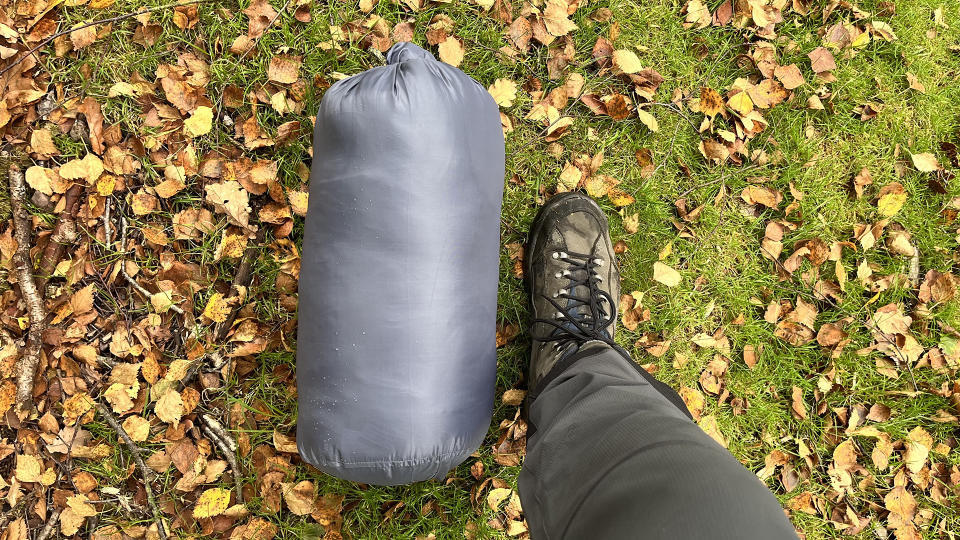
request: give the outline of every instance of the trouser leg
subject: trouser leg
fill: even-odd
[[[616,350],[601,342],[591,342],[560,363],[535,392],[528,410],[532,433],[528,438],[527,453],[519,479],[520,495],[533,539],[696,539],[777,540],[798,538],[777,500],[760,480],[692,422],[678,395],[647,374]]]

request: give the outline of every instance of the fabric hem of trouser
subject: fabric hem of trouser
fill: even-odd
[[[601,348],[589,348],[585,351],[581,345],[581,349],[566,357],[559,360],[528,394],[524,403],[524,416],[527,420],[528,427],[527,436],[528,441],[536,431],[536,426],[530,419],[529,411],[534,400],[545,390],[547,386],[578,361],[584,358],[596,355],[605,350]],[[621,357],[643,377],[649,384],[672,404],[692,420],[692,416],[679,394],[668,385],[657,379],[633,360],[628,352],[617,344],[611,344],[604,341],[598,341],[611,349],[619,353]]]

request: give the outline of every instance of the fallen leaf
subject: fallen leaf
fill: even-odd
[[[801,86],[806,82],[799,68],[796,64],[791,64],[784,66],[777,66],[774,71],[774,76],[782,83],[784,88],[788,90],[792,90]]]
[[[212,128],[213,112],[212,108],[207,106],[199,106],[193,113],[190,118],[184,121],[184,131],[187,136],[191,138],[202,136],[210,132]]]
[[[170,387],[158,400],[155,407],[155,412],[158,418],[163,421],[174,425],[178,424],[184,413],[185,409],[183,400],[179,392]]]
[[[271,58],[268,68],[267,76],[270,81],[283,84],[294,84],[299,78],[299,72],[302,62],[302,57],[298,56],[284,55],[281,55]]]
[[[931,153],[919,153],[915,154],[911,154],[911,158],[916,169],[921,172],[933,172],[940,169],[940,165],[935,156]]]
[[[550,34],[557,37],[561,37],[578,28],[576,24],[569,20],[568,15],[568,2],[565,0],[548,0],[547,4],[543,11],[542,16],[545,27]]]
[[[682,277],[680,273],[674,269],[659,261],[654,263],[653,270],[653,279],[669,287],[674,287],[680,284]]]
[[[833,54],[827,49],[823,47],[819,47],[807,54],[811,62],[811,67],[814,72],[818,74],[831,71],[837,68]]]
[[[221,488],[212,488],[203,492],[197,500],[193,510],[193,517],[197,519],[207,518],[217,516],[223,513],[229,506],[231,495],[229,490]]]
[[[237,181],[230,180],[219,183],[206,185],[206,200],[213,205],[217,213],[226,214],[232,223],[241,227],[247,228],[249,224],[250,209],[249,204],[249,195]]]
[[[464,48],[460,40],[450,35],[446,40],[439,44],[438,50],[440,60],[452,66],[457,67],[463,62],[465,52]]]
[[[702,87],[700,93],[700,110],[706,115],[712,118],[724,111],[724,102],[721,95],[716,91],[708,87]]]
[[[517,95],[517,88],[516,83],[509,79],[502,78],[496,80],[488,89],[488,91],[494,99],[497,104],[502,107],[511,107]]]
[[[659,126],[658,122],[654,116],[645,110],[637,108],[636,112],[641,122],[649,129],[653,132],[659,132]]]
[[[629,50],[623,49],[613,51],[612,62],[614,67],[624,73],[630,74],[640,72],[643,68],[641,62],[635,53]]]
[[[886,217],[890,217],[895,215],[901,210],[907,199],[907,194],[902,185],[898,182],[892,182],[881,189],[878,195],[878,211],[881,216]]]

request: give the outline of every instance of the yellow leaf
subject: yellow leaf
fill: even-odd
[[[658,122],[654,116],[648,112],[642,109],[637,108],[636,112],[642,123],[646,126],[653,132],[658,132],[659,128]]]
[[[25,177],[27,184],[34,189],[46,195],[52,195],[54,191],[53,188],[50,173],[54,172],[39,166],[31,166],[26,170]]]
[[[89,184],[93,184],[100,176],[104,169],[103,164],[99,157],[93,154],[88,154],[82,159],[74,159],[61,166],[59,172],[60,176],[67,179],[85,179]]]
[[[610,189],[607,194],[612,203],[619,208],[624,207],[635,202],[634,196],[618,189]]]
[[[897,214],[904,204],[907,197],[906,193],[890,193],[880,198],[878,202],[878,209],[880,214],[885,217],[889,217]]]
[[[728,99],[727,105],[735,112],[741,116],[748,116],[753,109],[754,104],[746,91],[741,91]]]
[[[134,441],[139,442],[146,441],[149,435],[150,427],[149,421],[141,416],[135,415],[126,418],[123,423],[123,428]]]
[[[131,97],[135,97],[137,90],[135,86],[127,82],[116,82],[108,91],[108,97],[111,98],[121,95]]]
[[[932,436],[923,428],[918,426],[908,433],[906,444],[906,451],[904,455],[904,460],[907,467],[912,473],[918,473],[924,467],[933,444]]]
[[[229,506],[231,491],[221,488],[212,488],[203,492],[197,500],[196,505],[193,511],[193,517],[198,519],[212,517],[222,514]]]
[[[641,62],[635,53],[629,50],[623,49],[619,50],[614,50],[612,59],[613,65],[623,73],[637,73],[643,69]]]
[[[487,504],[492,510],[497,511],[499,504],[510,496],[512,490],[507,488],[496,488],[491,490],[487,496]]]
[[[288,192],[289,202],[294,213],[301,216],[305,216],[308,209],[309,194],[306,191],[292,190]]]
[[[607,184],[603,180],[603,176],[596,175],[588,178],[585,182],[585,187],[588,195],[595,198],[600,198],[607,194],[608,190]]]
[[[912,154],[911,157],[914,164],[918,171],[925,172],[934,172],[940,168],[938,161],[932,153],[920,153],[916,154]]]
[[[516,83],[509,79],[502,78],[496,80],[488,89],[488,91],[494,99],[497,104],[502,107],[511,107],[517,95],[517,88]]]
[[[881,215],[885,217],[890,217],[897,214],[903,206],[907,198],[907,194],[902,185],[898,182],[894,182],[885,186],[880,190],[878,200],[878,210]]]
[[[156,404],[155,411],[158,418],[165,422],[176,425],[182,417],[184,413],[184,405],[182,397],[175,389],[169,388],[159,399]]]
[[[210,132],[212,128],[213,112],[212,108],[207,106],[198,106],[191,117],[184,121],[184,133],[190,138],[202,136]]]
[[[723,111],[724,105],[722,97],[718,92],[708,87],[702,87],[700,94],[700,110],[706,115],[712,118]]]
[[[38,458],[32,455],[26,454],[18,454],[16,457],[16,462],[15,475],[17,479],[22,482],[39,482],[42,471],[42,464]]]
[[[568,190],[572,190],[576,188],[581,180],[583,175],[582,171],[573,164],[567,163],[561,173],[559,178],[560,184],[564,186]]]
[[[222,294],[218,292],[213,294],[208,301],[203,313],[205,317],[217,323],[225,322],[230,312],[230,307]]]
[[[440,60],[455,67],[459,66],[462,62],[464,57],[464,49],[460,40],[452,36],[450,36],[439,45],[438,49]]]
[[[659,261],[654,263],[653,274],[653,279],[669,287],[674,287],[680,284],[682,278],[679,272],[663,263]]]

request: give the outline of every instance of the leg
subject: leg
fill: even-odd
[[[690,420],[676,393],[642,375],[629,359],[605,343],[594,341],[581,346],[579,351],[560,361],[540,383],[528,410],[533,434],[528,441],[528,451],[519,480],[520,495],[534,539],[627,538],[772,540],[797,538],[778,501],[756,477]]]

